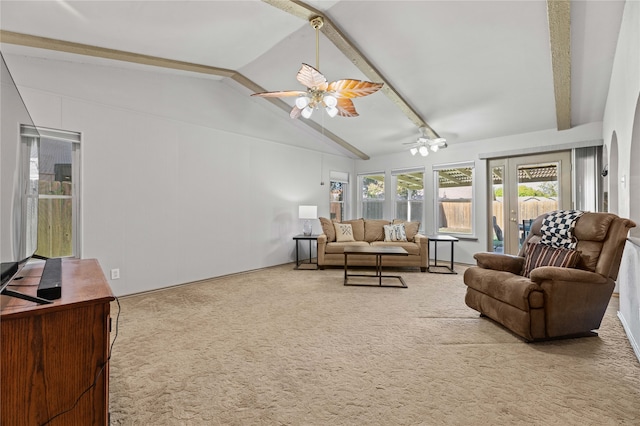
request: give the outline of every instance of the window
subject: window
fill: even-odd
[[[348,173],[330,171],[330,220],[342,221],[346,219],[347,211],[347,206],[346,201],[348,198],[348,185],[349,177]]]
[[[48,258],[55,257],[68,257],[79,256],[79,204],[78,195],[80,134],[55,130],[38,128],[40,136],[39,187],[38,218],[38,249],[35,254]]]
[[[459,163],[433,166],[436,201],[434,216],[438,233],[474,235],[474,173],[475,167],[473,162]]]
[[[423,223],[424,193],[424,169],[416,169],[392,171],[392,178],[394,183],[395,191],[394,218]]]
[[[366,219],[383,219],[384,213],[384,199],[385,201],[384,184],[385,177],[384,173],[374,173],[376,174],[359,175],[359,184],[360,190],[359,197],[361,204],[362,217]]]

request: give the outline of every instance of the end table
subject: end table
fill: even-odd
[[[429,262],[427,269],[428,272],[433,273],[458,274],[454,269],[454,243],[459,241],[458,238],[447,235],[431,235],[426,238],[428,238],[428,245],[432,242],[434,243],[434,263],[432,264]],[[437,252],[437,248],[438,242],[449,242],[451,246],[450,266],[442,265],[438,265]],[[446,268],[449,272],[444,272],[433,270],[431,268]]]
[[[296,264],[295,269],[301,269],[299,265],[304,264],[315,265],[315,269],[318,269],[317,258],[315,263],[312,262],[312,242],[315,242],[316,246],[316,255],[317,253],[317,241],[319,234],[306,235],[300,234],[293,237],[296,242]],[[309,258],[307,263],[305,260],[299,260],[299,241],[309,240]],[[308,269],[307,267],[303,269]]]

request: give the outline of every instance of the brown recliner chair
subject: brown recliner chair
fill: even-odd
[[[576,250],[581,253],[576,267],[541,266],[532,270],[529,278],[522,275],[527,243],[540,243],[542,221],[546,215],[539,216],[533,223],[531,230],[518,256],[490,253],[475,253],[477,266],[468,268],[464,275],[464,283],[468,286],[465,301],[468,306],[504,326],[527,341],[547,340],[555,338],[597,335],[592,331],[599,328],[614,288],[628,231],[635,226],[634,222],[609,213],[592,213],[586,212],[576,220],[573,234],[577,241]]]

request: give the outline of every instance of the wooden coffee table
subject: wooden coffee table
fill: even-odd
[[[344,285],[361,286],[408,288],[402,277],[398,275],[382,275],[382,256],[408,256],[408,252],[404,248],[398,247],[364,247],[355,246],[351,247],[345,247],[344,252]],[[368,255],[376,257],[375,275],[367,274],[348,274],[348,262],[347,260],[349,255]],[[378,279],[378,284],[371,284],[355,283],[349,282],[349,277],[366,277]],[[401,285],[391,285],[383,284],[382,278],[394,278],[399,280]]]

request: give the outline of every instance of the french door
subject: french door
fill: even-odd
[[[555,210],[571,208],[571,151],[558,152],[489,160],[489,178],[488,223],[490,247],[488,251],[517,255],[529,231],[530,222],[541,214]]]

